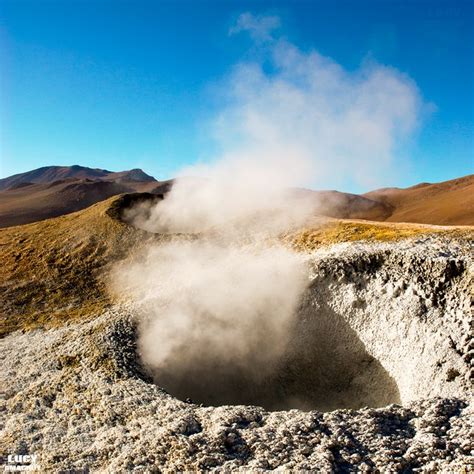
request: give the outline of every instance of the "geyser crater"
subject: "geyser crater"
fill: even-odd
[[[191,353],[193,357],[187,360],[179,359],[180,363],[162,367],[151,372],[155,383],[177,398],[208,406],[233,405],[258,405],[270,410],[281,410],[294,409],[328,411],[339,409],[355,409],[363,407],[380,407],[400,402],[400,395],[395,381],[377,360],[367,352],[363,343],[347,321],[326,307],[315,309],[307,295],[298,312],[295,323],[291,329],[291,335],[284,351],[272,367],[258,367],[258,357],[253,361],[251,356],[247,358],[245,366],[240,359],[223,361],[209,354],[197,345]]]
[[[205,405],[259,405],[271,410],[298,409],[328,411],[343,408],[377,407],[435,397],[457,397],[470,391],[468,370],[463,358],[468,357],[470,296],[472,284],[471,259],[461,247],[452,245],[446,250],[449,239],[431,236],[386,244],[366,242],[335,245],[311,255],[299,253],[259,238],[247,244],[233,228],[217,237],[196,234],[194,240],[170,233],[168,239],[152,243],[143,256],[116,273],[116,287],[142,306],[138,344],[141,361],[156,384],[178,398]],[[137,205],[138,196],[121,203],[120,213]],[[147,220],[154,207],[146,204],[137,214]],[[301,258],[309,264],[310,274],[306,273],[301,284]],[[267,281],[271,274],[274,280],[268,288]]]

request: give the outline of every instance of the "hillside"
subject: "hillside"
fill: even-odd
[[[0,230],[0,258],[2,262],[0,269],[0,312],[2,319],[1,335],[20,326],[26,328],[59,323],[79,317],[92,316],[110,303],[103,279],[107,263],[124,257],[130,248],[143,239],[143,233],[107,215],[106,212],[117,198],[111,198],[81,211],[35,223]]]
[[[0,227],[6,227],[34,222],[71,213],[118,194],[137,191],[143,192],[159,186],[159,182],[139,169],[127,171],[114,172],[77,166],[65,167],[51,166],[16,175],[0,180]]]
[[[388,188],[377,190],[364,194],[363,196],[392,208],[391,214],[384,219],[373,218],[377,220],[386,220],[392,222],[408,222],[425,223],[441,225],[474,225],[474,175],[469,175],[464,177],[434,184],[424,183],[404,189],[396,188]]]
[[[300,199],[304,200],[306,205],[310,204],[314,210],[314,214],[329,217],[344,219],[353,219],[384,220],[389,216],[393,210],[391,205],[383,203],[371,198],[355,194],[341,192],[333,190],[327,191],[316,191],[305,189],[293,189],[293,195]]]

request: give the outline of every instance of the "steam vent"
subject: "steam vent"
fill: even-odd
[[[177,346],[160,332],[152,346],[161,356],[158,364],[146,344],[148,304],[131,301],[116,302],[92,318],[71,318],[67,323],[11,332],[1,342],[3,386],[5,390],[2,443],[5,452],[39,454],[44,471],[83,470],[115,472],[141,472],[195,470],[311,470],[319,472],[459,472],[472,465],[472,357],[473,353],[471,305],[473,282],[472,243],[463,238],[441,233],[416,235],[388,242],[337,243],[310,250],[298,239],[293,242],[304,265],[304,290],[293,305],[292,320],[283,319],[278,292],[275,301],[265,301],[270,313],[258,312],[263,321],[280,316],[285,331],[268,327],[266,345],[252,343],[258,329],[234,334],[239,343],[228,342],[224,352],[209,351],[214,340],[197,337]],[[277,358],[263,359],[258,347],[268,355],[275,347],[268,340],[280,345]],[[241,317],[248,310],[242,297],[237,302]],[[247,343],[252,350],[243,357],[236,351]],[[130,239],[130,227],[121,239]],[[290,291],[290,281],[281,283]],[[169,237],[155,236],[166,243]]]

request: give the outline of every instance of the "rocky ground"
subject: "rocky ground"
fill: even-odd
[[[331,396],[324,397],[322,392],[305,392],[322,411],[269,411],[257,406],[230,406],[208,407],[179,400],[153,382],[136,355],[137,323],[135,306],[119,305],[86,322],[75,321],[55,329],[16,330],[1,341],[2,427],[1,454],[36,454],[42,471],[145,472],[191,470],[314,470],[322,472],[466,472],[474,469],[472,382],[472,358],[474,353],[470,304],[473,271],[472,248],[465,241],[433,236],[416,237],[393,243],[339,244],[307,254],[312,282],[299,313],[309,326],[294,337],[311,355],[301,366],[300,380],[291,390],[306,390],[304,380],[315,380],[322,374]],[[299,362],[297,349],[290,357]]]

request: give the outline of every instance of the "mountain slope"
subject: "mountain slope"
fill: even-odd
[[[383,219],[373,218],[377,220],[385,220],[391,222],[407,222],[426,223],[440,225],[474,225],[474,175],[469,175],[464,177],[434,184],[422,183],[406,189],[392,188],[379,189],[365,194],[363,196],[392,208],[390,215]]]
[[[6,178],[0,179],[0,190],[8,189],[16,186],[21,183],[51,183],[55,181],[72,178],[81,179],[116,181],[156,182],[156,179],[146,174],[140,169],[134,169],[126,171],[116,172],[100,169],[94,169],[77,165],[72,166],[51,166],[43,167],[27,172],[14,175]]]
[[[128,171],[114,172],[77,166],[66,167],[52,166],[41,168],[0,180],[0,228],[29,223],[74,212],[115,195],[123,193],[139,191],[144,192],[156,187],[160,184],[157,180],[138,169]]]
[[[359,195],[332,190],[328,191],[316,191],[298,188],[291,191],[294,196],[304,201],[304,205],[308,205],[312,206],[314,214],[330,217],[345,219],[356,219],[383,220],[391,214],[392,208],[390,205]]]
[[[107,263],[124,257],[130,249],[136,247],[138,243],[146,241],[146,235],[142,231],[127,225],[116,218],[111,217],[107,212],[117,197],[113,197],[83,210],[63,216],[34,223],[0,230],[0,315],[0,336],[20,326],[24,328],[63,323],[78,317],[87,317],[96,314],[109,304],[110,300],[105,288],[104,278]]]
[[[37,221],[70,213],[87,207],[95,203],[121,193],[134,191],[132,189],[119,183],[102,181],[76,180],[59,180],[51,184],[25,184],[0,192],[0,227],[4,227],[23,224]]]

